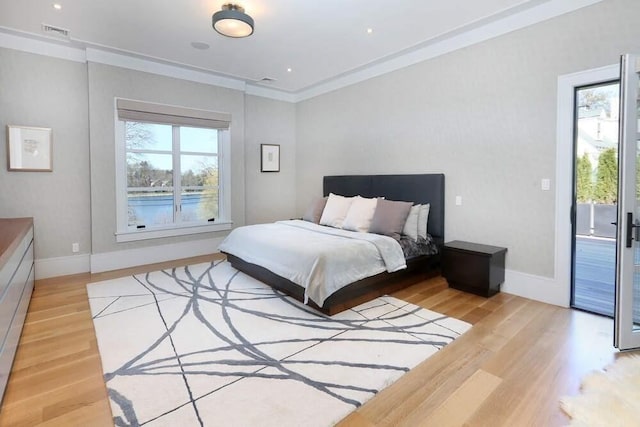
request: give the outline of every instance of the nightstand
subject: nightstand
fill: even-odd
[[[505,274],[505,257],[507,248],[486,245],[461,241],[453,241],[444,244],[442,252],[442,274],[447,280],[450,287],[482,296],[489,297],[500,291],[500,285],[504,282]]]

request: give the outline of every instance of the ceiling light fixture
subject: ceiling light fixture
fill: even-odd
[[[220,11],[216,12],[212,17],[212,25],[215,30],[222,35],[234,38],[240,38],[250,36],[254,30],[254,20],[244,12],[244,8],[235,4],[229,3],[223,5]]]
[[[52,6],[53,8],[57,10],[61,10],[62,9],[62,5],[58,3],[54,3]]]

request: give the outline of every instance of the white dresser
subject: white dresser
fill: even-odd
[[[3,397],[26,315],[34,283],[33,219],[29,218],[17,218],[13,219],[0,219],[0,402]]]

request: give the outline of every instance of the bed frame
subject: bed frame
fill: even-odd
[[[430,203],[430,209],[427,230],[440,248],[444,242],[444,174],[420,174],[416,175],[357,175],[325,176],[323,180],[323,192],[325,196],[332,193],[349,197],[359,195],[363,197],[384,197],[389,200],[408,201],[420,204]],[[318,307],[313,301],[309,301],[309,305],[328,315],[335,314],[385,294],[401,289],[433,275],[439,272],[440,259],[439,255],[418,257],[408,260],[406,269],[392,273],[385,272],[353,283],[341,289],[329,297],[322,307]],[[260,266],[250,263],[230,254],[225,254],[233,267],[285,293],[302,302],[304,301],[304,288]]]

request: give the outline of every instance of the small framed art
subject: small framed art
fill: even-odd
[[[268,144],[261,144],[261,172],[280,172],[280,145]]]
[[[7,125],[7,149],[8,171],[52,171],[52,128],[45,128]]]

